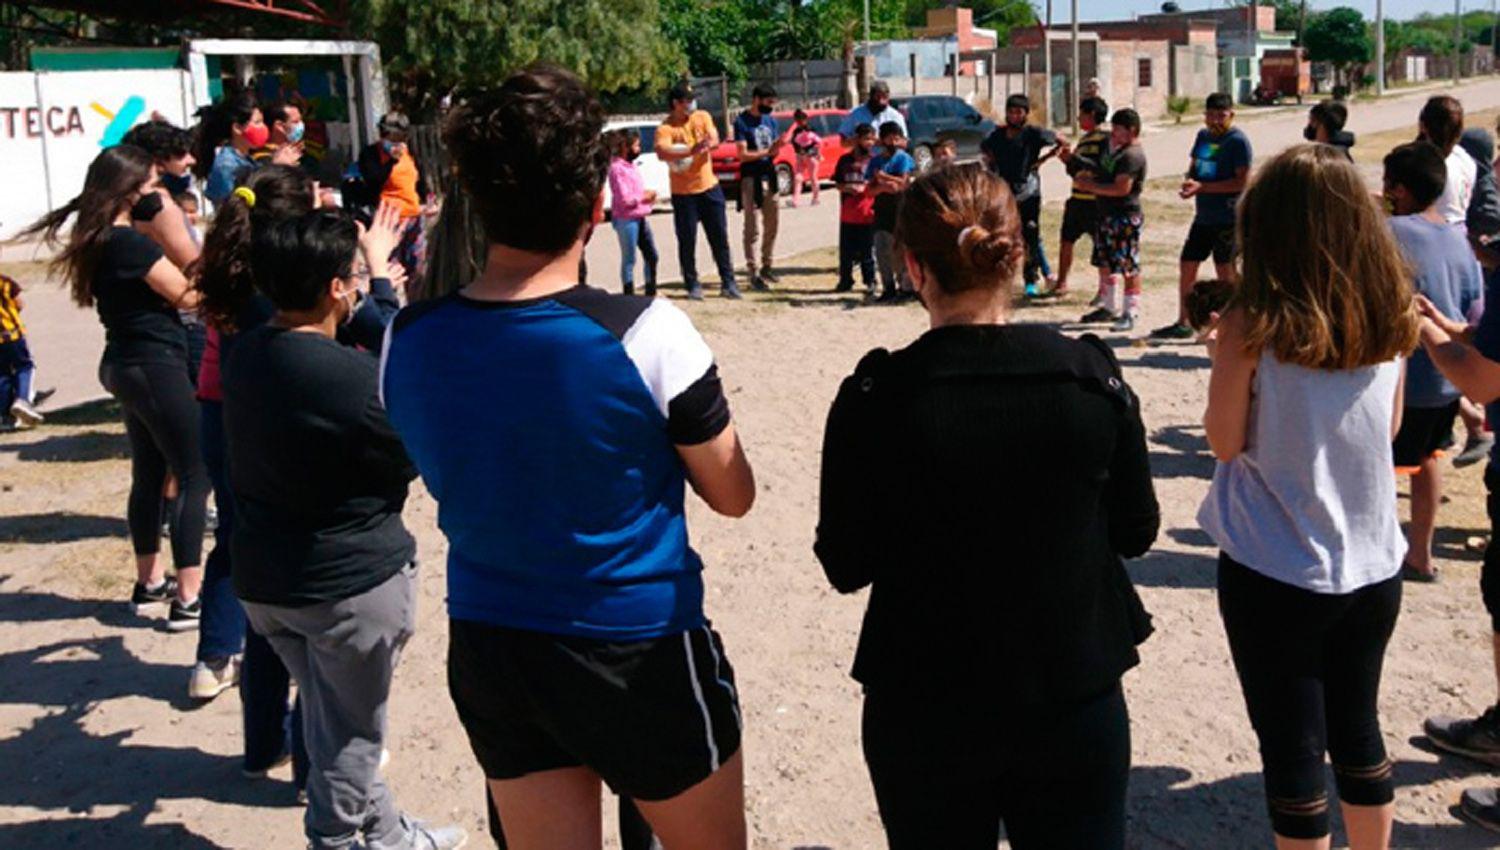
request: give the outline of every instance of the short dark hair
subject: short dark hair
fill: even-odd
[[[1138,133],[1141,128],[1141,120],[1139,115],[1134,109],[1128,108],[1123,108],[1115,112],[1111,120],[1112,125],[1124,127]]]
[[[1097,123],[1104,123],[1109,118],[1109,112],[1107,102],[1101,98],[1093,97],[1083,99],[1080,105],[1080,113],[1091,115]]]
[[[1341,131],[1347,122],[1347,108],[1342,102],[1332,101],[1325,101],[1315,104],[1310,111],[1310,117],[1324,128],[1330,136]]]
[[[692,100],[694,97],[694,92],[689,82],[682,80],[672,86],[668,92],[668,103],[671,104],[680,101]]]
[[[156,120],[149,120],[130,129],[122,139],[121,143],[138,147],[146,151],[158,163],[184,156],[192,151],[193,146],[190,132],[164,121]]]
[[[411,122],[405,114],[398,111],[390,111],[380,118],[378,124],[379,133],[396,133],[407,134],[410,130]]]
[[[752,93],[752,98],[775,98],[778,96],[774,87],[769,84],[761,83],[754,86]]]
[[[1440,95],[1429,98],[1420,113],[1419,121],[1428,139],[1443,152],[1450,151],[1462,134],[1464,121],[1464,110],[1461,102],[1450,96]]]
[[[1206,110],[1233,110],[1234,106],[1233,100],[1229,94],[1221,92],[1216,92],[1211,94],[1206,98],[1205,107]]]
[[[869,85],[868,91],[871,95],[877,92],[888,94],[890,93],[889,85],[886,81],[877,79]]]
[[[1006,109],[1017,108],[1026,109],[1029,113],[1030,107],[1030,102],[1028,97],[1023,94],[1012,94],[1006,99],[1005,106]]]
[[[883,139],[893,137],[905,138],[905,130],[899,122],[893,121],[886,121],[879,126],[879,138]]]
[[[1190,326],[1199,331],[1207,329],[1211,323],[1212,314],[1225,312],[1232,298],[1234,289],[1233,283],[1216,279],[1196,282],[1184,300]]]
[[[808,116],[804,109],[799,108],[794,111],[793,116],[793,120],[805,120]]]
[[[199,202],[198,196],[190,192],[183,192],[173,195],[173,201],[180,206],[185,206],[189,203],[196,207]]]
[[[1384,177],[1386,182],[1405,187],[1422,210],[1428,208],[1441,197],[1446,186],[1447,172],[1443,154],[1435,145],[1426,141],[1417,141],[1397,146],[1384,158]]]
[[[317,307],[328,284],[334,278],[352,278],[358,239],[358,228],[353,218],[340,211],[316,210],[301,217],[279,221],[256,232],[253,242],[251,261],[256,286],[280,310],[306,311]]]
[[[854,136],[859,137],[874,136],[876,133],[875,129],[870,123],[862,122],[857,125],[854,129]]]
[[[284,122],[288,119],[287,110],[289,108],[297,109],[301,113],[301,106],[279,101],[262,107],[263,119],[267,124],[273,124],[279,122]]]
[[[932,146],[934,150],[939,149],[952,149],[956,151],[957,147],[956,139],[950,137],[940,139],[936,140]]]
[[[453,159],[459,183],[464,187],[491,243],[542,253],[560,253],[572,247],[591,218],[607,173],[610,154],[602,137],[604,111],[593,91],[572,73],[551,64],[534,64],[511,74],[498,88],[485,91],[460,103],[447,117],[443,129],[444,142]]]

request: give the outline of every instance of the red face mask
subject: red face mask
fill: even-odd
[[[243,135],[245,139],[252,148],[257,148],[262,147],[268,142],[269,136],[269,129],[263,124],[256,125],[247,125],[243,131]]]

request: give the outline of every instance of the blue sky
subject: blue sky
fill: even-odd
[[[1078,0],[1080,21],[1127,19],[1137,14],[1160,11],[1161,0]],[[1452,0],[1384,0],[1385,14],[1389,17],[1401,19],[1412,17],[1423,11],[1447,12],[1453,9]],[[1374,18],[1375,0],[1309,0],[1309,9],[1327,9],[1339,6],[1348,6],[1359,9],[1370,18]],[[1177,0],[1185,10],[1228,6],[1228,3],[1211,0]],[[1070,0],[1052,0],[1054,21],[1069,21]],[[1490,0],[1462,0],[1464,11],[1491,9]],[[1046,0],[1036,0],[1037,6],[1045,10]]]

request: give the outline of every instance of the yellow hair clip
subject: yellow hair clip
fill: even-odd
[[[253,190],[245,186],[240,186],[233,190],[232,195],[241,198],[249,207],[254,208],[256,201],[256,196]]]

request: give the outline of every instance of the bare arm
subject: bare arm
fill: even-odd
[[[1241,312],[1232,310],[1221,319],[1217,329],[1217,344],[1213,347],[1208,403],[1204,418],[1205,431],[1212,453],[1221,463],[1232,460],[1244,450],[1248,432],[1252,381],[1256,367],[1256,355],[1245,350]]]
[[[750,511],[755,499],[755,483],[753,473],[733,425],[729,424],[715,437],[703,443],[694,445],[677,445],[677,450],[686,468],[688,479],[694,490],[716,513],[735,518],[742,517]]]
[[[145,274],[144,279],[148,286],[167,301],[172,307],[182,310],[195,309],[201,300],[199,291],[191,287],[187,279],[179,268],[169,259],[162,257],[155,262]]]
[[[1249,168],[1242,167],[1236,171],[1235,177],[1224,180],[1208,182],[1202,182],[1189,178],[1184,182],[1181,194],[1185,199],[1201,194],[1237,194],[1243,191],[1248,181]]]
[[[169,260],[180,269],[186,269],[200,254],[201,250],[189,231],[183,211],[164,190],[155,190],[162,196],[162,208],[151,220],[135,224],[137,231],[148,237],[161,248]]]
[[[1090,177],[1082,177],[1076,181],[1080,190],[1096,195],[1108,197],[1125,197],[1131,194],[1133,187],[1133,178],[1127,174],[1118,175],[1111,183],[1100,183]]]
[[[1395,393],[1391,427],[1391,440],[1394,442],[1401,427],[1404,408],[1404,393],[1409,359],[1402,362],[1401,368]]]
[[[1454,339],[1430,319],[1423,319],[1421,326],[1421,343],[1440,371],[1464,396],[1486,405],[1500,398],[1500,364],[1483,356],[1476,348]]]

